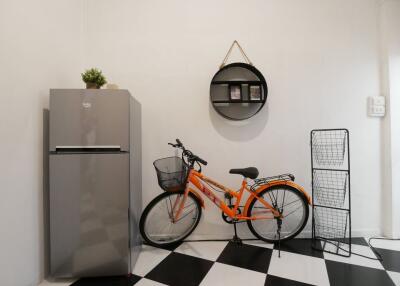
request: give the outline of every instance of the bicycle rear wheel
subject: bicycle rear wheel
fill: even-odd
[[[283,241],[292,239],[301,232],[307,223],[309,214],[309,209],[307,200],[303,193],[293,187],[285,185],[276,185],[268,188],[260,192],[259,196],[280,212],[282,216],[281,221],[281,231],[280,240]],[[272,217],[274,216],[269,212],[270,219],[248,220],[247,223],[250,230],[257,238],[269,242],[276,242],[279,240],[278,231],[278,219]],[[255,197],[251,203],[250,203],[247,216],[257,215],[257,213],[268,213],[268,209],[258,200]]]
[[[201,206],[199,200],[190,192],[184,204],[182,212],[177,222],[172,220],[178,210],[181,203],[184,198],[184,190],[177,192],[166,192],[161,194],[151,201],[142,214],[140,221],[140,231],[142,236],[147,243],[153,246],[159,247],[163,247],[175,244],[181,241],[191,234],[198,224],[201,216]]]

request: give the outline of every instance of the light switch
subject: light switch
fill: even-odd
[[[369,116],[378,117],[383,117],[385,114],[385,97],[383,96],[373,96],[368,98],[368,112]]]

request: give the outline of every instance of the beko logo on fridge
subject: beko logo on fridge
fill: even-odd
[[[89,102],[83,102],[82,104],[83,108],[87,109],[90,108],[91,108],[92,104]]]

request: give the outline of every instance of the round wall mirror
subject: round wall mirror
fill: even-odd
[[[266,80],[259,70],[257,70],[254,66],[244,63],[232,63],[220,69],[213,77],[210,88],[210,99],[215,110],[222,116],[231,120],[242,120],[250,118],[259,112],[265,104],[267,99],[268,91]]]

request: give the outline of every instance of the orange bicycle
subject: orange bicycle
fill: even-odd
[[[250,230],[257,238],[269,242],[285,241],[293,238],[301,232],[307,223],[311,201],[309,196],[302,187],[294,183],[294,176],[290,174],[285,174],[277,176],[257,179],[259,173],[257,169],[253,167],[241,169],[231,169],[230,174],[239,174],[244,177],[240,188],[237,192],[203,175],[201,171],[201,165],[207,165],[207,162],[184,147],[178,138],[176,144],[168,143],[174,147],[182,150],[182,157],[170,157],[157,160],[154,163],[160,187],[166,191],[152,200],[144,210],[140,220],[140,229],[142,236],[148,244],[158,247],[163,247],[178,243],[190,235],[199,223],[204,202],[201,196],[193,187],[209,198],[215,205],[221,209],[223,218],[226,222],[234,224],[235,228],[234,240],[240,242],[236,232],[236,223],[246,221]],[[250,195],[244,206],[240,205],[245,189]],[[227,202],[217,196],[211,189],[223,192]],[[251,185],[247,179],[252,179]]]

